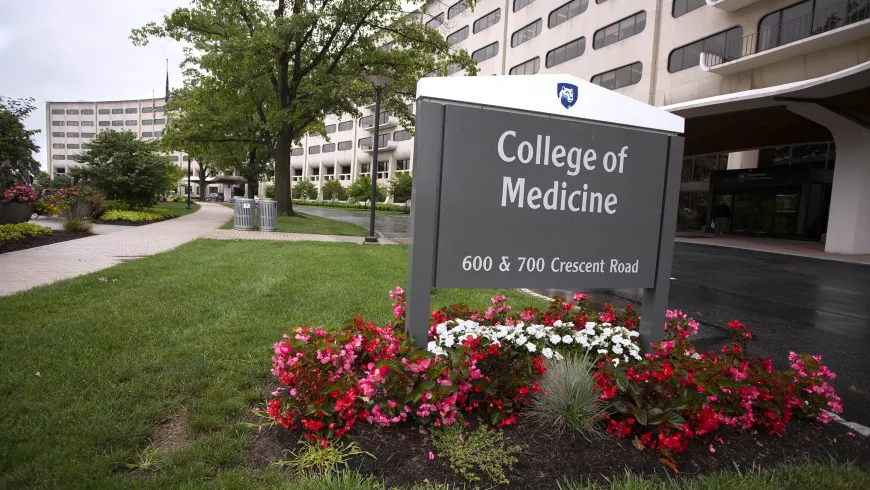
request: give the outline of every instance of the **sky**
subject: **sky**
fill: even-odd
[[[135,47],[129,39],[131,29],[140,27],[149,21],[159,21],[171,10],[189,4],[184,0],[0,0],[0,95],[13,98],[34,97],[36,109],[25,121],[26,128],[42,130],[35,138],[41,148],[45,147],[45,101],[112,100],[150,98],[153,90],[159,99],[164,95],[167,57],[169,61],[170,88],[179,88],[182,84],[180,64],[183,58],[182,46],[174,41],[159,39],[144,47]],[[44,150],[34,156],[46,170]]]

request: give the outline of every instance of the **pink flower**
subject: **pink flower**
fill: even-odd
[[[714,444],[710,444],[709,446],[709,450],[711,453],[715,453],[716,451],[716,450],[713,445]]]
[[[586,300],[590,297],[588,295],[583,293],[577,292],[575,292],[573,296],[574,302],[578,302],[582,300]]]
[[[435,458],[435,456],[433,452],[431,450],[428,455],[428,456],[430,460],[434,460]]]

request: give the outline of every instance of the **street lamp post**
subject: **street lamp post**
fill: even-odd
[[[187,186],[187,204],[186,209],[191,209],[191,162],[193,158],[191,155],[188,155],[188,170],[187,174],[188,179]]]
[[[368,75],[366,78],[372,83],[375,89],[376,98],[375,103],[373,146],[373,154],[371,166],[371,183],[372,181],[371,194],[370,227],[369,234],[365,239],[365,243],[378,243],[378,239],[375,235],[375,222],[377,195],[377,168],[378,162],[380,111],[381,92],[384,87],[393,81],[391,78],[383,75]]]

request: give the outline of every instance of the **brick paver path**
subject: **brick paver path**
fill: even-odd
[[[154,224],[135,227],[123,231],[68,241],[0,255],[0,297],[9,294],[107,268],[126,261],[170,250],[196,238],[206,235],[230,219],[233,213],[232,209],[217,204],[201,203],[202,208],[198,212],[178,218]]]

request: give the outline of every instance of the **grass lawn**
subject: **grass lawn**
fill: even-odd
[[[406,282],[407,246],[371,247],[339,243],[241,242],[198,240],[175,250],[0,299],[0,488],[37,487],[140,488],[144,482],[126,468],[148,447],[155,428],[183,406],[187,411],[188,448],[160,459],[162,468],[145,483],[158,487],[228,487],[247,488],[288,484],[288,474],[278,470],[256,471],[244,467],[244,450],[257,430],[250,427],[249,409],[264,402],[270,389],[271,345],[296,323],[338,327],[355,311],[382,323],[393,316],[387,291]],[[496,290],[438,290],[433,298],[433,307],[465,301],[475,307],[486,307]],[[544,306],[543,302],[508,289],[515,307]]]
[[[169,209],[173,211],[177,216],[181,216],[185,215],[190,214],[197,211],[201,208],[200,204],[192,201],[191,204],[191,209],[186,209],[188,203],[184,202],[180,203],[172,202],[163,202],[156,204],[155,208]]]
[[[295,216],[278,216],[276,229],[278,232],[291,233],[316,234],[331,235],[354,236],[368,236],[368,230],[355,224],[299,213]],[[233,229],[233,219],[221,226],[221,229]]]

